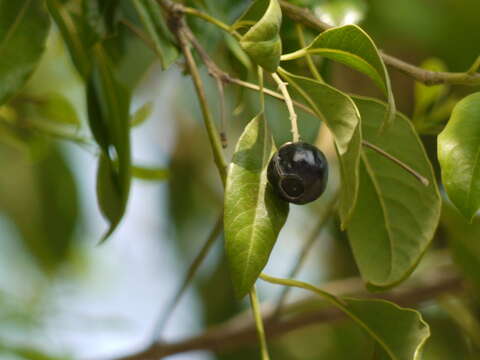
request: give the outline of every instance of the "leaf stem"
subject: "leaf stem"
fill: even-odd
[[[402,161],[391,155],[379,147],[365,140],[362,140],[362,145],[371,149],[375,151],[379,154],[390,160],[398,165],[415,177],[418,180],[425,186],[427,186],[430,184],[429,180],[420,174]]]
[[[240,34],[234,30],[228,25],[217,19],[213,17],[208,14],[191,7],[182,6],[182,11],[186,14],[194,16],[202,19],[216,26],[234,36],[235,38],[240,39]]]
[[[467,72],[469,75],[473,75],[477,73],[479,71],[480,67],[480,56],[478,56],[470,68]]]
[[[324,83],[324,81],[316,66],[310,53],[306,52],[306,58],[307,66],[308,66],[311,73],[316,80],[322,83]],[[302,25],[296,22],[295,27],[301,48],[305,48],[306,47],[306,43]]]
[[[291,130],[292,134],[293,142],[297,142],[300,141],[300,137],[298,129],[297,119],[297,115],[294,108],[293,103],[287,88],[287,84],[275,73],[271,73],[273,78],[277,84],[280,91],[283,95],[285,103],[287,107],[291,124]]]
[[[253,286],[249,294],[252,310],[255,321],[258,336],[260,345],[262,360],[270,360],[268,351],[262,317],[259,303],[256,291],[255,286]]]
[[[161,335],[173,313],[201,265],[209,253],[215,241],[223,230],[223,215],[220,215],[217,220],[214,226],[200,250],[189,267],[181,285],[171,302],[167,308],[166,312],[162,314],[160,318],[159,318],[155,327],[153,339],[157,339]]]
[[[289,61],[298,59],[309,55],[309,53],[307,49],[305,48],[303,48],[296,51],[282,55],[280,59],[282,61]]]

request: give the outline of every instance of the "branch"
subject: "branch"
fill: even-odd
[[[218,169],[223,185],[225,185],[227,173],[227,163],[223,155],[221,142],[212,116],[209,107],[205,91],[201,77],[190,48],[189,37],[189,30],[183,18],[183,14],[179,9],[178,4],[165,0],[160,3],[169,12],[169,25],[171,30],[177,38],[181,49],[185,57],[187,68],[192,78],[200,105],[205,125],[209,138],[214,156],[214,160]]]
[[[475,86],[480,85],[480,74],[469,71],[464,73],[440,72],[429,71],[403,61],[385,53],[381,52],[381,56],[386,64],[427,85],[432,85],[444,83]],[[293,20],[318,31],[325,31],[333,26],[321,21],[309,10],[292,4],[284,0],[279,0],[284,14]]]
[[[250,314],[242,314],[220,325],[211,328],[199,335],[180,341],[172,343],[156,343],[144,350],[132,355],[117,359],[118,360],[154,360],[171,355],[191,351],[206,350],[222,352],[258,342],[255,324]],[[425,301],[434,299],[443,294],[458,292],[464,290],[462,278],[451,269],[440,267],[409,282],[411,285],[401,287],[379,295],[366,292],[362,281],[358,278],[339,280],[325,285],[321,288],[338,296],[354,294],[359,297],[372,297],[386,299],[402,306],[415,306]],[[334,307],[324,307],[318,311],[319,297],[307,296],[307,297],[289,304],[285,307],[282,316],[276,321],[273,317],[275,304],[262,305],[262,310],[267,336],[271,339],[284,335],[297,329],[320,323],[330,323],[346,319],[344,315]],[[316,309],[290,314],[293,309],[301,308],[305,309],[312,308],[309,304],[317,304]]]

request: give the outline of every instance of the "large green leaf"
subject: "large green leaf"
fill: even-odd
[[[46,40],[48,35],[50,22],[42,1],[30,0],[0,0],[0,105],[2,104],[18,91],[25,83],[36,67],[44,51]]]
[[[113,232],[123,216],[127,204],[131,179],[130,128],[130,117],[129,113],[130,101],[130,92],[120,84],[112,70],[112,64],[101,43],[94,46],[93,55],[94,68],[87,85],[87,92],[88,118],[93,135],[103,151],[99,164],[99,170],[97,176],[97,194],[101,210],[110,223],[110,228],[104,236],[104,240]]]
[[[174,44],[174,40],[173,36],[169,31],[161,12],[160,6],[156,0],[135,0],[133,3],[142,22],[154,46],[156,54],[159,58],[163,69],[167,68],[177,59],[179,54],[178,50]]]
[[[277,0],[256,0],[239,21],[253,21],[256,23],[240,38],[240,44],[245,51],[257,64],[261,66],[267,71],[272,73],[276,71],[280,61],[280,57],[282,53],[282,44],[280,36],[280,29],[282,21],[282,14],[281,9]],[[265,10],[261,17],[255,18],[259,14],[259,10]]]
[[[3,175],[0,180],[0,208],[12,221],[16,225],[22,242],[40,268],[48,273],[52,273],[63,263],[67,260],[73,240],[73,235],[78,217],[78,197],[76,185],[72,172],[68,167],[64,156],[56,146],[41,139],[33,138],[22,150],[0,143],[0,165]]]
[[[467,219],[471,221],[480,207],[480,93],[476,93],[466,97],[455,106],[450,119],[446,127],[438,137],[438,156],[442,170],[442,180],[450,199],[459,210]]]
[[[371,99],[361,98],[354,98],[362,118],[362,132],[364,139],[388,153],[428,179],[429,185],[425,185],[397,164],[369,148],[364,148],[360,169],[360,186],[357,204],[349,226],[348,232],[354,255],[364,280],[371,285],[377,287],[388,287],[402,281],[414,268],[432,239],[439,220],[441,203],[433,171],[422,144],[408,120],[402,114],[397,114],[394,124],[380,134],[378,128],[385,116],[386,104]]]
[[[278,235],[286,220],[288,213],[288,203],[282,201],[273,191],[266,177],[266,167],[275,150],[274,144],[263,115],[259,115],[251,121],[238,141],[232,161],[229,167],[225,193],[224,227],[225,231],[226,250],[235,292],[239,298],[247,294],[267,262]]]
[[[321,296],[331,303],[366,331],[368,335],[372,337],[383,350],[391,360],[420,360],[423,347],[430,334],[430,330],[428,325],[422,318],[421,314],[413,309],[403,308],[385,300],[373,299],[357,299],[346,297],[337,297],[314,286],[304,282],[288,279],[283,279],[275,278],[262,274],[261,278],[266,281],[277,284],[296,287],[311,291]]]
[[[342,227],[345,228],[350,218],[355,207],[358,191],[359,182],[358,175],[358,169],[360,156],[361,144],[360,114],[354,102],[350,97],[330,86],[311,79],[290,74],[280,69],[280,73],[288,82],[305,100],[320,120],[324,121],[334,136],[336,148],[339,160],[342,183],[342,187],[340,203],[340,212],[342,223]]]
[[[389,107],[386,120],[389,125],[395,117],[395,104],[389,78],[386,67],[372,39],[359,27],[355,25],[346,25],[330,29],[322,33],[305,48],[293,53],[282,56],[282,60],[292,60],[307,54],[313,54],[325,57],[341,63],[363,73],[371,78],[375,83],[385,94],[388,99]]]

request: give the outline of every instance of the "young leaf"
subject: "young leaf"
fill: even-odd
[[[255,24],[244,34],[240,40],[240,44],[245,51],[257,64],[261,66],[267,71],[271,73],[275,72],[279,64],[282,51],[282,45],[280,35],[280,30],[282,19],[281,9],[277,0],[257,0],[242,18],[249,19],[260,9],[266,6],[266,11],[260,19],[255,19]]]
[[[345,297],[339,298],[316,287],[307,283],[295,280],[274,278],[263,274],[260,276],[265,281],[286,286],[291,286],[311,291],[323,297],[350,318],[367,332],[385,352],[391,360],[420,360],[423,347],[430,334],[430,330],[428,325],[422,318],[421,314],[413,309],[403,308],[385,300],[373,299],[357,299]]]
[[[175,47],[173,35],[170,33],[162,15],[160,7],[157,1],[153,0],[135,0],[133,3],[142,22],[154,46],[156,54],[159,58],[162,68],[167,69],[178,57],[179,53],[177,48]]]
[[[395,104],[390,82],[386,67],[372,39],[359,27],[355,25],[348,25],[330,29],[322,33],[305,48],[293,53],[282,56],[281,61],[292,60],[302,56],[308,53],[322,56],[341,63],[363,73],[371,78],[375,83],[385,94],[388,100],[389,107],[386,120],[388,125],[395,119]]]
[[[240,298],[248,293],[266,264],[277,237],[286,220],[288,213],[288,203],[282,201],[274,192],[267,180],[266,175],[267,164],[275,150],[273,140],[269,132],[263,115],[257,115],[245,129],[237,144],[232,162],[229,167],[225,195],[224,225],[227,256],[236,295]]]
[[[290,74],[280,69],[280,73],[288,82],[305,100],[320,120],[324,121],[334,136],[336,149],[338,154],[342,183],[342,189],[340,201],[340,214],[342,222],[342,227],[345,228],[350,218],[355,207],[359,185],[358,171],[361,143],[360,114],[355,104],[350,97],[330,86],[311,79]]]
[[[461,213],[471,222],[480,207],[480,93],[475,93],[466,97],[455,106],[448,124],[438,137],[438,156],[442,171],[442,180],[450,199]]]
[[[132,127],[136,127],[142,124],[149,118],[152,113],[153,109],[153,103],[149,101],[150,102],[147,102],[138,109],[131,117],[130,126]]]
[[[110,228],[104,236],[104,240],[113,232],[120,221],[126,208],[129,194],[131,175],[130,136],[130,118],[129,114],[130,94],[117,80],[112,70],[112,64],[100,42],[92,49],[94,68],[87,84],[87,94],[88,118],[92,132],[103,153],[100,160],[97,181],[97,193],[101,210],[110,223]]]
[[[22,0],[15,1],[5,0],[0,0],[0,106],[4,103],[22,87],[35,69],[44,51],[50,25],[49,16],[45,11],[42,1]]]
[[[362,132],[364,139],[385,151],[428,179],[429,185],[425,185],[397,164],[369,148],[364,148],[361,158],[360,175],[360,186],[357,204],[348,229],[348,233],[355,258],[363,278],[369,285],[382,288],[392,286],[401,281],[411,273],[432,239],[438,223],[440,214],[441,202],[432,168],[424,149],[409,120],[399,113],[393,125],[380,134],[377,129],[383,120],[386,111],[386,104],[371,99],[361,98],[354,98],[362,118]]]

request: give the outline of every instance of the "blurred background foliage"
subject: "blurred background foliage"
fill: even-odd
[[[95,247],[105,226],[95,203],[94,189],[95,165],[98,154],[87,128],[83,83],[73,67],[57,28],[52,25],[45,54],[26,87],[0,108],[0,358],[5,359],[58,359],[97,358],[129,352],[150,340],[157,315],[165,311],[188,266],[214,224],[222,206],[222,194],[191,82],[183,73],[183,61],[163,72],[153,53],[131,30],[131,25],[142,27],[132,3],[120,0],[120,7],[108,17],[96,31],[107,35],[122,83],[134,92],[132,114],[148,102],[151,109],[137,115],[138,126],[132,129],[134,162],[168,170],[168,179],[162,182],[136,181],[125,220],[106,245]],[[291,0],[296,4],[311,8],[319,18],[334,25],[357,22],[373,37],[379,48],[410,62],[434,70],[465,71],[479,54],[480,34],[478,30],[479,0]],[[454,263],[469,281],[468,290],[449,299],[433,299],[418,306],[431,326],[432,336],[424,352],[425,360],[479,359],[480,347],[478,290],[480,283],[480,221],[468,225],[445,200],[439,230],[418,274],[437,260]],[[220,240],[216,244],[164,334],[167,340],[197,333],[202,329],[223,322],[245,309],[247,304],[235,302]],[[328,324],[305,327],[271,342],[273,359],[334,359],[367,360],[374,358],[374,343],[357,327],[346,320]],[[473,89],[459,86],[426,88],[397,72],[390,70],[398,108],[412,119],[423,139],[433,164],[437,163],[434,137],[442,128],[455,101]],[[316,283],[358,275],[345,234],[338,231],[338,219],[333,218],[321,233],[300,276]],[[304,241],[339,184],[335,168],[326,198],[304,208],[292,207],[292,212],[266,270],[286,275],[295,262]],[[251,62],[232,39],[199,19],[188,19],[192,29],[221,68],[239,78],[255,81]],[[256,94],[232,85],[226,88],[228,155],[243,128],[258,108]],[[342,66],[315,59],[323,77],[340,89],[364,95],[381,96],[368,79]],[[186,2],[231,24],[245,8],[249,0],[192,0]],[[268,118],[278,145],[286,142],[290,135],[285,107],[275,100],[267,99]],[[305,140],[318,143],[332,160],[335,153],[317,120],[300,113],[300,130]],[[257,356],[255,345],[218,354],[208,352],[179,355],[174,359],[251,359]],[[285,51],[300,48],[294,24],[286,18],[282,30]],[[220,118],[217,89],[204,70],[210,104],[216,118]],[[279,291],[263,285],[259,288],[263,299],[275,299]],[[289,64],[297,72],[308,73],[304,62]],[[95,25],[95,9],[87,6],[84,10]],[[142,172],[144,178],[159,179],[158,173]],[[61,1],[78,10],[77,0]],[[471,327],[467,328],[458,319],[467,317]],[[307,39],[317,35],[305,29]]]

